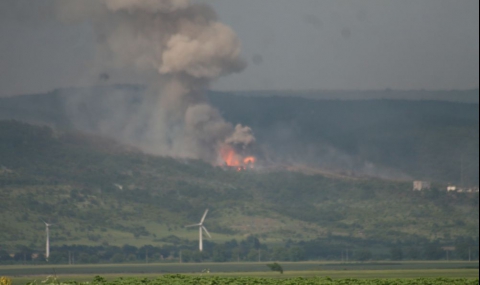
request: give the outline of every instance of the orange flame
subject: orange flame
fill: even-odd
[[[256,162],[256,157],[250,156],[248,157],[246,157],[243,162],[246,165],[254,165]]]
[[[234,149],[228,146],[226,146],[222,148],[221,152],[221,156],[226,165],[230,167],[237,167],[241,166],[241,160],[239,156],[236,153]]]
[[[245,158],[240,155],[236,153],[235,149],[230,146],[226,145],[221,149],[220,154],[223,160],[227,166],[232,167],[236,167],[238,171],[240,171],[244,170],[248,167],[249,168],[253,168],[254,164],[255,164],[257,159],[253,156],[245,157]]]

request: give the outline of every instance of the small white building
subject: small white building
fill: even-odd
[[[458,191],[458,187],[454,185],[451,185],[447,187],[447,191],[450,192],[456,192]]]
[[[432,182],[424,181],[414,181],[413,184],[413,190],[416,191],[421,191],[431,189],[432,184],[430,183]]]

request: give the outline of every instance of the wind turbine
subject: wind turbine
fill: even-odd
[[[186,228],[197,227],[199,227],[199,251],[202,252],[203,252],[203,231],[211,238],[212,238],[207,229],[205,228],[204,223],[205,220],[209,211],[207,208],[199,224],[197,224],[186,226]]]
[[[47,263],[50,255],[50,239],[49,228],[54,224],[50,224],[42,220],[44,223],[46,227],[46,257]]]

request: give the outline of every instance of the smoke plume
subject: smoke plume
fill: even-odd
[[[93,73],[102,74],[102,78],[110,78],[107,72],[130,71],[145,78],[149,87],[147,93],[148,97],[120,129],[115,124],[115,136],[126,142],[141,146],[146,151],[157,154],[203,159],[212,162],[217,161],[220,147],[224,144],[241,144],[246,146],[255,141],[250,128],[241,126],[235,127],[224,120],[219,112],[208,104],[202,93],[207,89],[211,81],[223,76],[242,71],[246,66],[240,55],[241,51],[239,40],[231,28],[219,22],[212,8],[203,4],[195,4],[188,0],[56,0],[56,13],[61,20],[70,23],[91,21],[96,36],[97,54]]]

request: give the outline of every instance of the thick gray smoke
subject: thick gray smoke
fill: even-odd
[[[224,120],[219,112],[207,103],[202,93],[209,85],[211,81],[229,74],[242,71],[246,65],[240,55],[240,42],[232,29],[218,21],[215,12],[207,5],[193,3],[189,0],[57,0],[56,5],[57,14],[62,21],[71,23],[87,21],[92,23],[97,39],[97,56],[93,70],[94,75],[113,70],[132,71],[146,79],[149,87],[148,98],[120,130],[115,122],[111,122],[116,128],[116,136],[126,142],[141,146],[145,150],[155,154],[204,159],[211,162],[218,161],[219,148],[226,143],[249,145],[255,141],[250,128],[241,126],[235,127]],[[103,128],[109,130],[108,120]]]

